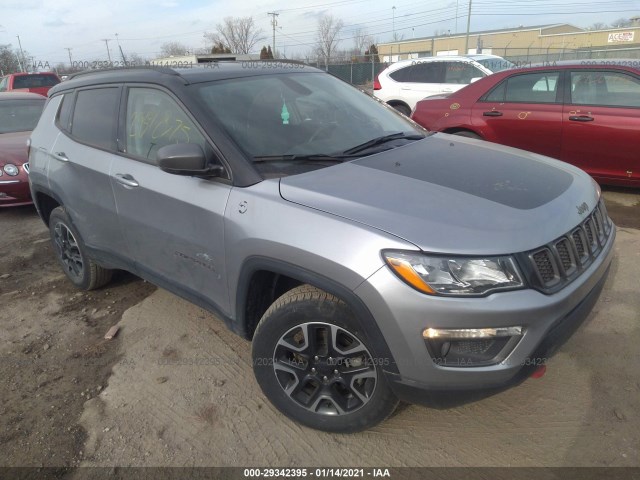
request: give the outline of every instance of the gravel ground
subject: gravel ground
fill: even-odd
[[[403,405],[390,420],[367,432],[347,437],[311,431],[286,419],[263,398],[250,369],[250,343],[230,333],[216,317],[124,272],[106,288],[88,293],[77,292],[65,279],[53,257],[47,231],[31,207],[0,210],[0,389],[3,393],[0,408],[0,466],[59,466],[59,474],[73,477],[76,466],[232,466],[236,465],[427,466],[549,465],[558,466],[639,466],[638,447],[640,440],[638,361],[640,298],[637,294],[637,274],[640,264],[640,194],[631,190],[605,189],[608,211],[619,227],[615,261],[608,284],[588,321],[549,363],[546,376],[484,400],[444,410]],[[103,339],[106,330],[119,324],[121,333],[110,342]]]

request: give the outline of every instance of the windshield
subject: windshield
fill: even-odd
[[[502,58],[486,58],[482,59],[474,58],[474,60],[493,72],[497,72],[509,69],[515,68],[516,66],[515,64],[509,61]]]
[[[252,77],[211,82],[199,86],[199,93],[210,114],[214,115],[241,149],[256,161],[265,157],[289,157],[328,156],[337,156],[374,139],[392,134],[425,135],[425,131],[361,91],[329,75],[322,73],[288,73],[276,75],[260,75]]]
[[[0,101],[0,133],[9,133],[25,131],[30,131],[34,129],[39,119],[45,103],[45,99],[41,100],[18,100]]]
[[[30,88],[47,87],[51,87],[56,85],[61,82],[56,76],[47,74],[33,74],[29,75],[18,75],[14,77],[13,88],[15,89]]]

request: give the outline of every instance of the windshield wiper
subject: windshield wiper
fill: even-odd
[[[351,159],[360,157],[360,155],[336,154],[338,155],[320,154],[292,154],[288,155],[257,156],[254,157],[254,162],[266,162],[289,161],[331,161],[340,163]]]
[[[416,134],[408,134],[404,132],[395,133],[378,137],[356,146],[344,151],[343,154],[349,155],[357,153],[378,145],[397,139],[418,140],[425,138],[424,135]]]

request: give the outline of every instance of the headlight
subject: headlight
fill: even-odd
[[[524,282],[513,259],[509,256],[501,256],[478,258],[451,256],[429,255],[413,252],[384,251],[383,256],[390,267],[400,278],[417,290],[427,294],[436,295],[463,296],[477,296],[500,290],[511,290],[524,287]]]
[[[6,164],[4,167],[4,171],[7,175],[12,176],[17,176],[19,172],[18,167],[12,164]]]

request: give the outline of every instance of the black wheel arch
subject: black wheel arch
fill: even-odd
[[[56,208],[64,205],[59,196],[47,188],[40,186],[32,187],[32,198],[37,211],[40,217],[47,226],[49,226],[49,218],[52,211]]]
[[[247,315],[252,281],[259,272],[268,272],[272,274],[294,280],[294,286],[305,284],[311,285],[335,296],[345,302],[352,312],[358,328],[371,348],[381,357],[390,360],[384,370],[390,373],[398,373],[397,365],[379,327],[370,311],[361,299],[350,289],[332,279],[300,266],[283,261],[261,256],[248,257],[241,268],[236,291],[236,307],[235,330],[246,338],[251,339],[259,318],[255,319]]]
[[[406,108],[409,113],[410,114],[412,110],[409,106],[408,104],[401,100],[390,100],[386,103],[390,106],[394,108],[397,106],[400,106]]]

